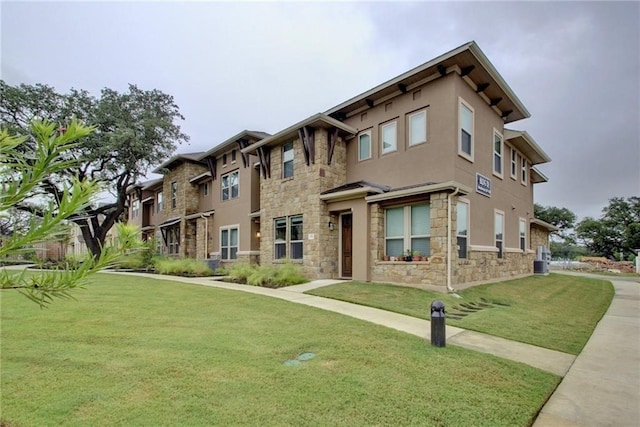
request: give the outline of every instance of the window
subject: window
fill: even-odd
[[[231,155],[231,161],[232,163],[236,162],[236,150],[232,150]]]
[[[426,109],[409,115],[408,119],[409,131],[409,146],[416,145],[427,141],[427,136]]]
[[[227,153],[223,154],[222,158],[222,162],[223,166],[226,166],[227,164],[227,154],[225,154]]]
[[[498,258],[501,259],[503,258],[503,251],[504,229],[504,213],[496,211],[495,214],[495,223],[494,227],[495,231],[495,245],[498,250]]]
[[[385,209],[385,254],[389,256],[403,256],[408,249],[410,252],[417,251],[421,255],[426,256],[430,255],[430,204],[420,204],[408,206]]]
[[[275,236],[274,259],[280,259],[287,258],[287,256],[291,259],[303,259],[303,215],[299,215],[286,218],[278,218],[274,220],[275,232]]]
[[[522,218],[520,218],[519,223],[519,229],[520,249],[524,252],[526,249],[526,220]]]
[[[511,151],[511,169],[510,173],[513,180],[517,179],[517,153],[515,149],[511,147],[510,153]]]
[[[206,182],[202,184],[202,193],[204,196],[208,196],[209,194],[209,182]]]
[[[139,216],[140,206],[140,201],[138,200],[134,200],[132,206],[132,217],[134,218]]]
[[[494,130],[493,139],[493,172],[495,176],[502,177],[503,175],[503,137],[498,131]]]
[[[397,150],[397,126],[395,121],[381,126],[381,130],[382,150],[382,154],[393,152]]]
[[[526,186],[527,184],[528,169],[527,164],[527,160],[523,157],[521,157],[521,183]]]
[[[222,201],[233,199],[239,196],[239,171],[235,171],[228,174],[222,176],[221,180],[222,194]]]
[[[221,229],[220,243],[221,253],[221,260],[232,260],[237,259],[238,243],[238,227],[233,228]]]
[[[283,178],[293,177],[293,170],[294,172],[293,165],[294,155],[293,142],[290,142],[283,145]]]
[[[167,228],[167,238],[168,254],[178,254],[180,249],[180,225],[178,224]]]
[[[469,225],[469,203],[462,201],[458,201],[457,206],[457,235],[458,257],[460,259],[466,259],[468,251],[468,235]]]
[[[371,131],[366,132],[362,133],[358,136],[358,161],[369,159],[371,158]]]
[[[172,209],[175,209],[177,205],[177,192],[178,186],[177,182],[172,182],[171,185],[171,205]]]
[[[462,100],[460,100],[459,109],[459,124],[460,128],[459,141],[459,154],[464,157],[470,160],[473,160],[473,137],[474,115],[473,109]]]
[[[161,212],[163,208],[163,192],[161,191],[156,194],[156,212]]]

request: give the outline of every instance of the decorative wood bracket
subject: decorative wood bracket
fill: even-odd
[[[298,130],[298,135],[300,140],[302,141],[303,149],[306,165],[315,164],[315,129],[308,126],[304,126],[304,127]]]
[[[337,143],[338,135],[338,128],[333,128],[333,130],[329,131],[328,158],[328,165],[331,165],[333,155],[336,143]]]
[[[260,168],[262,175],[264,179],[271,177],[270,172],[270,151],[271,151],[270,147],[265,146],[257,147],[257,151],[260,163]]]
[[[216,180],[217,176],[216,172],[217,164],[216,158],[212,156],[207,156],[206,159],[207,165],[211,174],[212,180]]]
[[[167,228],[162,228],[160,229],[163,240],[165,246],[168,246],[167,237]]]
[[[483,92],[491,85],[488,83],[480,83],[482,84],[478,84],[477,87],[476,92],[479,93]]]
[[[136,191],[137,200],[141,201],[142,199],[142,188],[137,186]]]
[[[249,154],[241,152],[243,151],[241,150],[247,147],[251,144],[247,139],[242,138],[238,140],[237,141],[243,161],[243,164],[245,168],[249,165]]]

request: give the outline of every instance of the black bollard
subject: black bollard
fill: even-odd
[[[445,347],[446,343],[445,312],[445,308],[444,303],[438,300],[434,300],[431,305],[431,342],[432,346],[441,347]]]

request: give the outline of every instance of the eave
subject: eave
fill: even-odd
[[[351,116],[407,92],[415,89],[431,81],[446,75],[454,71],[495,110],[507,123],[530,117],[530,113],[477,45],[474,41],[465,44],[377,86],[326,111],[325,114],[341,119]]]
[[[443,183],[430,184],[395,190],[379,194],[366,197],[365,200],[369,203],[377,202],[431,193],[447,191],[454,192],[457,190],[459,194],[466,195],[472,192],[471,188],[455,181],[448,181]]]
[[[199,160],[202,160],[209,156],[215,156],[223,154],[231,149],[236,148],[238,141],[242,140],[253,141],[259,141],[272,135],[267,133],[259,131],[255,131],[243,130],[243,131],[232,137],[217,145],[213,148],[203,153]]]
[[[504,136],[505,140],[524,155],[529,161],[533,165],[551,162],[551,159],[544,151],[526,131],[519,131],[504,128]]]
[[[202,173],[189,179],[190,184],[198,184],[210,178],[211,178],[211,173],[212,172],[209,171]]]
[[[201,163],[200,158],[203,152],[199,152],[193,153],[180,154],[173,156],[169,159],[164,162],[151,172],[160,174],[164,174],[165,170],[171,167],[176,166],[186,161],[196,163]]]
[[[532,166],[531,171],[531,182],[535,184],[537,183],[541,183],[548,182],[549,180],[547,176],[546,176],[536,168]]]
[[[532,218],[530,221],[531,223],[547,230],[551,232],[554,232],[559,230],[559,228],[542,220],[536,218]]]
[[[215,212],[215,210],[208,210],[210,211],[201,212],[185,216],[186,221],[187,220],[190,220],[204,217],[208,217],[214,214]]]
[[[320,195],[320,200],[334,202],[338,201],[351,200],[365,197],[371,194],[381,194],[385,191],[379,188],[370,186],[365,186],[359,188],[326,194]]]

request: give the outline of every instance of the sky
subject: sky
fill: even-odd
[[[545,206],[567,207],[580,218],[599,216],[611,197],[640,196],[640,2],[193,2],[91,2],[33,2],[0,0],[0,77],[10,85],[45,83],[66,94],[71,88],[84,89],[97,96],[104,87],[125,92],[130,82],[145,90],[158,89],[173,96],[185,119],[180,125],[191,141],[177,152],[205,151],[245,129],[266,131],[273,134],[317,112],[321,112],[473,39],[531,113],[530,118],[508,124],[509,129],[526,130],[552,159],[551,163],[537,166],[550,180],[534,187],[534,201]]]

